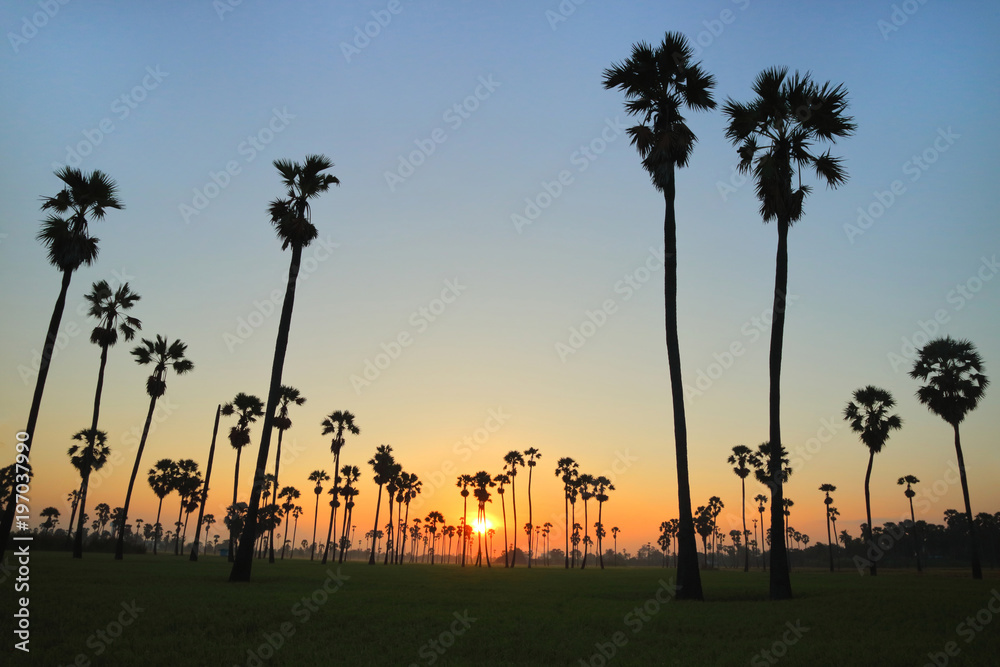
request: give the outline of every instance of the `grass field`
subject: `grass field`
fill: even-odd
[[[3,665],[138,665],[144,667],[188,665],[595,665],[1000,665],[1000,577],[988,571],[986,580],[975,582],[964,572],[907,573],[883,571],[874,579],[854,572],[793,571],[794,600],[774,604],[766,599],[767,579],[762,572],[704,571],[705,603],[679,602],[670,598],[673,570],[655,568],[566,570],[559,568],[480,569],[437,565],[373,566],[357,563],[324,567],[309,561],[255,562],[252,584],[227,584],[229,564],[215,556],[191,564],[184,556],[133,556],[118,564],[105,554],[89,554],[80,562],[63,553],[34,552],[30,564],[30,654],[13,649],[16,594],[11,594],[14,574],[7,572],[2,599]]]

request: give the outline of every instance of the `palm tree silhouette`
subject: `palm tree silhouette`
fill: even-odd
[[[913,506],[913,499],[915,493],[910,486],[919,483],[919,479],[913,475],[907,475],[896,480],[898,485],[907,485],[904,494],[908,498],[911,515],[911,524],[913,528],[914,538],[914,548],[917,564],[918,573],[922,573],[922,565],[920,555],[920,546],[919,539]]]
[[[234,477],[233,497],[232,506],[238,505],[238,484],[242,449],[251,442],[249,425],[256,422],[257,418],[263,415],[263,402],[256,396],[240,392],[236,396],[233,401],[224,405],[222,409],[222,415],[228,416],[238,414],[237,424],[231,427],[228,437],[231,445],[237,452]],[[231,529],[229,547],[229,562],[235,562],[236,542],[236,531]]]
[[[157,400],[165,393],[167,369],[172,369],[178,376],[193,370],[194,364],[185,357],[187,345],[178,339],[169,344],[165,337],[157,335],[155,342],[144,338],[131,352],[136,363],[142,366],[153,364],[152,373],[147,377],[146,390],[150,398],[147,414],[132,470],[123,507],[124,522],[118,533],[115,555],[115,560],[122,560],[124,552],[124,526],[127,521],[134,484],[139,471],[142,456],[149,433]]]
[[[514,530],[513,531],[513,538],[512,557],[510,563],[510,567],[514,567],[516,562],[517,548],[517,534],[516,493],[516,483],[517,468],[526,466],[522,453],[516,450],[511,450],[504,457],[505,466],[503,471],[510,477],[512,501]]]
[[[475,486],[473,493],[478,503],[477,521],[478,547],[478,552],[476,562],[476,566],[481,567],[483,554],[482,543],[483,535],[486,529],[486,524],[485,503],[491,502],[489,488],[496,486],[491,476],[487,471],[480,471],[473,476],[473,485]],[[486,554],[486,563],[488,568],[491,567],[488,551]],[[515,541],[516,539],[516,529],[515,531]]]
[[[180,496],[180,503],[178,517],[178,525],[180,524],[182,513],[194,497],[196,499],[202,482],[200,473],[198,469],[198,463],[191,459],[181,459],[176,462],[176,472],[174,482],[174,488]],[[175,536],[175,555],[179,555],[181,547],[179,530]]]
[[[189,560],[194,561],[198,561],[198,553],[201,536],[201,528],[205,512],[209,489],[210,480],[213,467],[215,450],[219,424],[221,415],[222,405],[218,404],[215,416],[212,436],[204,484],[200,494],[200,504],[195,536]],[[210,528],[210,523],[206,530],[206,548],[208,543],[208,532]],[[208,515],[214,524],[215,519],[213,515]]]
[[[983,361],[973,344],[967,340],[955,340],[951,336],[930,341],[918,353],[918,358],[909,374],[912,378],[923,382],[916,395],[919,401],[953,427],[955,447],[969,528],[973,579],[982,579],[982,575],[975,522],[972,513],[965,466],[960,437],[959,426],[969,412],[976,408],[989,382],[983,371]]]
[[[396,496],[400,487],[400,477],[403,473],[401,465],[395,463],[391,466],[386,485],[386,493],[389,504],[389,512],[388,521],[386,525],[386,549],[383,561],[383,565],[388,565],[391,553],[394,563],[395,557],[395,547],[398,536],[394,529],[393,516],[393,512]]]
[[[794,505],[794,501],[787,497],[782,500],[784,508],[785,524],[788,525],[790,520],[790,508]],[[788,542],[786,542],[786,546],[790,547],[791,535],[790,531],[785,531],[789,538]]]
[[[252,543],[255,532],[263,477],[268,457],[272,425],[280,395],[282,372],[289,334],[297,280],[303,248],[309,245],[318,235],[316,227],[312,224],[309,200],[328,190],[332,186],[340,183],[335,176],[321,173],[334,165],[325,155],[309,155],[301,165],[284,159],[275,161],[274,165],[281,175],[286,189],[286,198],[273,200],[269,207],[271,221],[282,244],[282,250],[291,247],[292,253],[285,294],[278,329],[262,433],[244,533],[247,539],[241,540],[239,550],[230,577],[230,581],[249,581],[253,561]]]
[[[437,531],[437,524],[445,524],[445,519],[441,513],[437,511],[431,511],[425,519],[429,528],[429,530],[432,536],[431,563],[433,566],[435,558],[435,551],[433,544]]]
[[[55,525],[58,523],[58,519],[61,513],[56,507],[47,507],[41,511],[40,516],[46,519],[46,521],[39,525],[43,532],[54,530]]]
[[[287,486],[282,488],[278,496],[280,502],[281,497],[287,499],[280,505],[286,517],[290,515],[295,506],[295,502],[301,495],[298,489],[291,486]],[[285,551],[285,547],[283,542],[281,552],[281,559],[284,559]],[[291,543],[294,545],[294,541]]]
[[[839,546],[837,529],[836,528],[836,522],[839,515],[839,510],[835,507],[831,505],[828,509],[828,513],[830,520],[833,525],[833,538],[835,546]]]
[[[64,188],[54,197],[44,197],[41,209],[55,211],[46,217],[36,238],[47,250],[48,262],[62,272],[61,288],[53,309],[41,355],[35,386],[26,426],[24,430],[28,437],[24,442],[30,448],[35,430],[45,385],[73,272],[83,265],[91,265],[98,256],[98,239],[89,235],[88,218],[103,220],[107,209],[125,209],[117,195],[117,185],[108,175],[96,170],[85,176],[79,169],[65,167],[54,174],[63,182]],[[7,508],[0,520],[0,561],[4,554],[14,520],[16,493],[8,497]]]
[[[401,473],[401,483],[402,501],[405,505],[405,513],[402,523],[404,527],[408,524],[408,517],[410,502],[418,495],[422,492],[422,482],[415,473]],[[398,562],[402,564],[405,551],[405,540],[406,536],[404,531],[398,554]]]
[[[334,494],[340,494],[340,482],[339,478],[340,464],[339,458],[341,450],[345,443],[344,438],[345,432],[356,435],[360,434],[360,430],[354,423],[355,416],[349,411],[338,410],[333,412],[324,419],[321,424],[323,428],[322,435],[334,435],[331,439],[331,452],[334,456]],[[326,544],[323,554],[322,564],[326,564],[330,545],[336,543],[334,533],[336,514],[336,502],[331,515]],[[280,438],[279,440],[279,452],[280,450]]]
[[[367,462],[372,466],[374,474],[374,481],[379,487],[374,525],[372,533],[374,537],[379,534],[378,521],[383,486],[390,480],[396,465],[392,453],[392,447],[388,445],[379,445],[373,458]],[[377,540],[373,538],[369,561],[369,565],[374,565],[376,552]]]
[[[82,553],[84,526],[84,511],[89,485],[89,479],[92,472],[103,468],[110,454],[110,450],[106,443],[107,437],[106,432],[92,429],[84,429],[71,436],[74,440],[86,442],[86,445],[72,445],[68,451],[73,466],[77,468],[81,476],[81,486],[79,490],[81,512],[79,516],[73,551],[73,558],[82,558]]]
[[[833,546],[831,538],[831,528],[829,511],[833,501],[829,493],[836,492],[836,486],[824,482],[818,489],[826,494],[824,500],[826,511],[828,537],[829,557],[829,563],[830,571],[834,573],[834,565]]]
[[[594,497],[598,502],[598,520],[595,525],[597,528],[597,548],[600,567],[604,569],[602,540],[606,533],[603,527],[603,521],[602,517],[603,505],[609,498],[606,492],[615,490],[614,486],[606,476],[602,475],[593,480],[594,492]]]
[[[742,507],[741,512],[743,527],[743,533],[746,534],[745,501],[745,481],[750,472],[748,465],[752,450],[744,445],[740,444],[733,447],[732,454],[728,457],[727,462],[734,466],[733,471],[741,480],[741,497]],[[749,545],[744,545],[744,571],[749,572]]]
[[[583,541],[584,547],[584,552],[581,564],[581,569],[585,569],[588,555],[590,541],[589,538],[589,529],[588,500],[593,497],[594,493],[591,489],[594,483],[594,477],[589,474],[580,474],[577,479],[577,484],[582,501],[583,499],[585,517],[584,522],[584,537]]]
[[[330,479],[329,474],[324,470],[313,470],[307,478],[310,482],[315,482],[314,491],[316,498],[314,517],[314,527],[311,548],[311,555],[310,560],[314,560],[316,547],[316,538],[318,514],[318,505],[319,497],[323,490],[322,484]]]
[[[541,458],[541,452],[536,448],[532,447],[524,451],[524,456],[528,457],[527,462],[529,472],[528,487],[529,519],[528,523],[529,527],[534,527],[533,520],[532,506],[531,487],[533,469],[537,464],[537,460]],[[528,568],[531,568],[533,552],[531,548],[531,539],[529,534]]]
[[[174,490],[178,471],[177,464],[171,459],[165,458],[157,461],[147,474],[148,483],[159,501],[155,527],[153,554],[157,555],[157,549],[162,527],[160,521],[163,500]]]
[[[615,559],[615,563],[616,567],[618,563],[617,559],[618,555],[617,546],[617,537],[621,530],[616,526],[611,529],[614,542]]]
[[[564,500],[565,524],[567,527],[565,531],[565,569],[570,569],[570,531],[569,508],[570,499],[573,492],[575,481],[578,475],[578,463],[571,458],[567,457],[563,457],[558,460],[555,472],[556,476],[560,478],[564,486]]]
[[[760,516],[761,536],[760,547],[761,545],[761,557],[762,569],[766,571],[766,561],[764,555],[764,543],[763,536],[765,528],[764,515],[765,509],[765,505],[768,501],[768,497],[762,494],[759,494],[754,497],[754,501],[758,503],[758,512]]]
[[[474,479],[472,475],[464,474],[458,476],[456,485],[460,490],[460,494],[463,498],[463,513],[460,530],[460,536],[462,540],[462,557],[461,566],[465,568],[466,554],[466,548],[467,510],[467,500],[470,493],[468,487],[474,484]]]
[[[494,481],[497,487],[497,491],[501,498],[502,514],[502,518],[504,526],[504,568],[509,567],[509,550],[507,547],[509,544],[507,529],[507,521],[505,509],[505,492],[504,485],[510,482],[509,476],[503,473],[499,473],[494,477]],[[530,477],[530,468],[529,470],[529,479]]]
[[[276,448],[274,483],[275,492],[279,489],[280,479],[280,466],[281,448],[284,432],[292,426],[292,422],[288,416],[288,409],[291,404],[301,406],[307,401],[298,389],[287,385],[281,385],[279,392],[278,414],[274,416],[273,424],[279,433]],[[272,527],[269,534],[269,563],[275,563],[274,550],[274,529],[272,520]]]
[[[895,401],[887,390],[869,385],[853,392],[853,398],[844,409],[844,416],[853,431],[859,434],[860,438],[869,451],[869,459],[865,480],[865,493],[867,520],[867,541],[870,546],[875,546],[870,506],[870,480],[874,456],[883,449],[892,430],[899,430],[903,424],[899,415],[888,415],[889,411],[895,406]],[[877,575],[877,563],[871,560],[869,570],[872,576]]]
[[[340,472],[345,481],[345,487],[340,491],[345,500],[345,509],[343,517],[341,532],[340,545],[340,552],[338,562],[342,563],[344,559],[345,551],[350,545],[350,541],[347,535],[347,529],[350,524],[355,504],[354,499],[360,492],[354,485],[360,480],[360,471],[357,466],[345,465]]]
[[[634,45],[631,58],[604,71],[604,88],[620,88],[625,93],[627,113],[641,118],[641,123],[627,130],[655,187],[665,198],[664,235],[665,276],[664,281],[665,331],[673,413],[680,513],[680,559],[677,577],[677,599],[703,599],[691,511],[690,490],[688,475],[687,435],[677,318],[677,258],[675,200],[676,186],[675,171],[687,165],[696,140],[681,112],[684,107],[705,111],[716,107],[711,91],[715,84],[714,77],[702,71],[700,63],[692,63],[693,52],[685,37],[678,33],[668,32],[659,46],[655,48],[643,42]]]
[[[817,141],[834,142],[839,138],[850,136],[856,128],[852,118],[846,115],[847,91],[842,85],[816,85],[808,74],[788,76],[788,69],[775,67],[761,72],[752,87],[757,97],[746,105],[727,99],[723,111],[729,120],[725,134],[738,149],[740,173],[753,172],[763,222],[775,221],[778,228],[778,240],[769,363],[769,441],[774,444],[770,470],[774,475],[772,488],[771,527],[774,534],[784,534],[782,509],[783,485],[778,473],[778,460],[782,447],[780,424],[780,382],[788,274],[787,236],[790,226],[802,217],[804,200],[812,187],[802,184],[802,168],[810,168],[832,189],[845,182],[847,175],[840,158],[833,157],[829,152],[817,155],[810,150]],[[778,539],[771,547],[770,599],[792,598],[788,560],[784,543]],[[793,180],[798,177],[798,187],[793,190]]]
[[[291,543],[291,547],[289,555],[290,560],[293,558],[295,546],[295,541],[297,534],[297,522],[298,520],[304,512],[303,508],[296,504],[291,511],[291,515],[294,519],[293,532]]]

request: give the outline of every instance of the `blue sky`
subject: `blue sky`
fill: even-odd
[[[42,340],[59,282],[36,241],[39,199],[60,189],[52,171],[77,149],[83,170],[101,169],[117,180],[126,209],[92,225],[102,244],[99,263],[74,275],[63,326],[78,327],[53,362],[36,441],[37,509],[60,502],[76,482],[65,454],[71,434],[87,425],[99,353],[85,341],[91,324],[75,310],[93,281],[125,279],[144,297],[135,310],[146,337],[161,333],[187,341],[195,373],[168,380],[171,408],[151,439],[143,469],[162,456],[204,459],[214,406],[241,391],[265,395],[277,320],[267,302],[284,284],[288,261],[267,222],[266,203],[282,193],[271,160],[326,152],[343,184],[315,202],[314,217],[322,240],[307,251],[283,378],[308,396],[290,432],[304,452],[287,466],[288,481],[304,489],[309,470],[332,466],[318,422],[336,408],[355,412],[363,433],[345,449],[344,462],[361,465],[380,443],[392,443],[405,467],[428,479],[452,462],[464,472],[498,471],[505,451],[536,446],[544,453],[536,492],[546,512],[559,512],[555,460],[572,455],[584,470],[607,471],[624,452],[637,461],[619,476],[608,512],[632,550],[655,536],[656,525],[677,512],[662,322],[662,271],[642,272],[662,238],[663,205],[620,128],[626,121],[620,92],[603,90],[600,73],[642,40],[657,43],[668,29],[687,34],[717,84],[716,99],[747,100],[756,73],[778,64],[847,86],[858,132],[832,149],[844,158],[851,180],[836,192],[817,186],[791,235],[789,292],[796,297],[786,327],[783,415],[786,444],[805,452],[787,491],[804,510],[791,524],[817,539],[822,523],[820,483],[836,483],[843,527],[855,532],[864,515],[862,487],[867,453],[838,416],[853,390],[871,382],[893,391],[906,424],[876,461],[873,515],[898,521],[904,503],[894,479],[911,473],[930,483],[943,478],[954,455],[947,427],[914,401],[915,385],[893,357],[926,328],[975,341],[992,375],[1000,358],[997,206],[998,16],[990,3],[715,3],[486,2],[241,3],[224,12],[207,2],[65,4],[32,33],[45,3],[6,2],[0,16],[7,39],[0,76],[10,119],[0,135],[4,338],[0,367],[0,441],[10,444],[25,418],[34,380],[21,377]],[[688,400],[694,504],[716,494],[738,509],[738,484],[723,460],[733,445],[760,443],[767,433],[767,313],[773,287],[775,229],[760,222],[751,184],[732,179],[737,154],[725,139],[721,112],[688,114],[700,142],[677,184],[681,341],[685,382],[708,387]],[[111,355],[101,423],[124,456],[91,497],[119,506],[133,457],[124,435],[144,417],[143,373],[121,344]],[[998,510],[995,390],[964,425],[974,511]],[[477,431],[499,407],[511,417],[468,460],[454,445]],[[575,354],[560,356],[558,349],[610,299],[614,311]],[[369,386],[354,381],[401,333],[413,339]],[[962,500],[952,484],[924,518],[935,521]],[[428,501],[454,522],[459,498],[441,489]],[[531,202],[545,205],[529,226],[514,224]],[[215,485],[221,501],[232,493],[224,471]],[[227,445],[217,464],[231,472],[234,456]],[[450,285],[459,285],[452,303],[437,302]],[[140,515],[154,505],[148,490],[137,506]],[[873,216],[867,228],[858,227],[859,209]],[[615,291],[628,275],[640,288]]]

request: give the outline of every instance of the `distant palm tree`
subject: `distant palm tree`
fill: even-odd
[[[346,465],[341,468],[340,474],[344,477],[345,485],[340,494],[345,498],[345,508],[342,525],[340,543],[340,553],[338,562],[343,563],[345,552],[350,546],[350,540],[347,534],[347,529],[351,522],[353,511],[355,505],[354,498],[361,492],[354,486],[360,479],[360,469],[356,466]]]
[[[501,498],[502,514],[502,518],[504,526],[504,547],[503,551],[504,559],[504,568],[510,567],[509,561],[510,549],[508,548],[509,542],[507,531],[507,521],[505,507],[505,485],[510,482],[510,477],[506,474],[500,473],[493,477],[497,487],[497,491]]]
[[[315,483],[314,490],[316,498],[314,517],[314,523],[313,536],[311,546],[311,555],[310,560],[314,560],[316,547],[316,539],[318,512],[318,501],[323,489],[322,483],[330,479],[329,474],[324,470],[315,470],[307,477],[308,481]]]
[[[790,520],[790,510],[794,505],[794,501],[789,498],[785,497],[782,501],[784,506],[785,523],[788,527]],[[791,536],[791,532],[786,530],[786,534],[788,535],[788,542],[786,542],[786,546],[790,548]]]
[[[279,434],[276,449],[274,480],[274,486],[276,493],[280,486],[280,466],[281,448],[284,432],[293,425],[288,415],[288,409],[291,404],[301,406],[307,401],[298,389],[287,385],[281,385],[279,394],[278,413],[274,418],[273,423]],[[274,530],[272,526],[269,535],[269,563],[274,563]]]
[[[279,322],[260,444],[244,533],[247,539],[241,540],[239,549],[230,577],[230,581],[250,581],[253,556],[253,540],[257,527],[257,518],[262,482],[268,458],[272,424],[280,396],[283,367],[288,341],[297,280],[303,251],[318,235],[318,231],[311,221],[310,200],[325,192],[333,185],[339,184],[338,178],[322,172],[333,167],[333,163],[324,155],[308,155],[302,164],[286,160],[276,160],[273,164],[280,174],[286,190],[286,197],[273,200],[269,206],[270,218],[284,250],[291,247],[292,252],[285,294]]]
[[[618,553],[617,548],[617,537],[621,530],[616,526],[611,528],[611,532],[614,541],[615,563],[616,567],[618,563],[617,560]]]
[[[103,534],[105,526],[107,525],[111,517],[112,511],[110,506],[106,503],[102,502],[95,506],[96,523],[99,527],[98,535]]]
[[[907,485],[904,494],[908,498],[911,515],[911,523],[914,535],[914,548],[917,564],[918,573],[922,573],[922,567],[920,555],[920,545],[917,532],[917,528],[913,506],[913,499],[915,493],[910,486],[919,483],[919,479],[913,475],[907,475],[896,480],[898,485]]]
[[[744,535],[747,531],[746,527],[745,508],[745,481],[750,472],[748,465],[752,450],[744,445],[740,444],[733,447],[732,454],[728,457],[727,462],[734,466],[733,471],[741,480],[741,491],[742,507],[741,511]],[[749,572],[749,545],[744,545],[744,571]]]
[[[541,452],[536,448],[532,447],[524,451],[524,456],[528,457],[527,464],[529,470],[528,489],[529,519],[528,523],[529,527],[534,527],[533,520],[532,507],[531,486],[533,469],[537,464],[537,460],[541,458]],[[527,565],[529,569],[532,564],[533,551],[530,546],[531,544],[531,539],[529,534],[529,540],[528,561]]]
[[[758,503],[758,511],[760,516],[761,534],[760,546],[762,570],[763,568],[766,572],[766,561],[764,557],[764,544],[763,535],[765,527],[764,517],[765,505],[768,501],[768,497],[762,494],[759,494],[754,497],[754,501]]]
[[[41,511],[40,516],[47,520],[40,525],[44,533],[54,529],[55,525],[56,525],[61,514],[57,508],[53,507],[47,507]]]
[[[298,489],[291,486],[287,486],[282,488],[278,496],[279,500],[285,497],[286,501],[280,504],[282,510],[287,518],[295,507],[295,502],[301,495]],[[284,559],[285,552],[284,543],[283,543],[281,551],[281,559]]]
[[[460,537],[462,541],[462,557],[461,566],[465,568],[466,554],[466,539],[467,517],[467,500],[470,493],[468,487],[474,484],[474,480],[473,475],[463,474],[458,476],[456,485],[460,490],[460,494],[463,499],[463,513],[460,530]]]
[[[409,521],[408,517],[410,502],[418,495],[422,492],[422,482],[415,473],[404,473],[401,474],[400,489],[400,495],[396,498],[405,505],[405,512],[402,523],[404,530],[402,531],[403,539],[400,544],[397,556],[398,563],[402,564],[405,551],[405,527]]]
[[[843,184],[848,176],[840,158],[832,157],[829,151],[818,155],[813,153],[813,145],[819,141],[834,143],[837,139],[853,135],[856,126],[847,114],[847,90],[841,85],[816,85],[808,74],[788,76],[788,68],[771,68],[760,73],[752,86],[757,98],[746,104],[728,99],[722,111],[729,120],[725,134],[738,149],[740,173],[753,172],[763,222],[776,221],[778,240],[769,361],[769,441],[774,444],[770,469],[773,475],[771,517],[772,532],[777,535],[784,534],[782,509],[783,485],[779,473],[779,458],[783,449],[780,425],[780,383],[788,273],[787,237],[791,225],[803,217],[803,202],[812,187],[802,184],[802,169],[813,169],[818,177],[833,189]],[[771,547],[770,599],[792,598],[788,559],[784,543],[778,539]],[[798,186],[793,189],[793,180],[797,177]]]
[[[157,335],[155,342],[145,339],[130,352],[136,363],[143,366],[153,364],[152,373],[147,377],[146,391],[150,398],[147,414],[132,470],[123,507],[124,523],[119,531],[116,545],[115,560],[122,560],[124,556],[124,525],[127,521],[134,484],[139,471],[141,459],[150,429],[157,400],[166,392],[166,376],[168,368],[180,376],[194,369],[193,363],[185,357],[187,345],[178,339],[169,344],[165,337]]]
[[[73,558],[82,558],[82,553],[84,526],[84,513],[89,485],[90,476],[93,471],[102,469],[110,454],[110,450],[106,443],[107,435],[105,431],[85,429],[78,432],[72,436],[74,440],[86,442],[86,445],[72,445],[68,451],[72,464],[79,472],[81,476],[81,486],[79,491],[81,512],[79,516],[74,545]]]
[[[160,521],[163,499],[174,490],[178,471],[177,464],[171,459],[165,458],[159,460],[148,472],[148,482],[154,493],[158,497],[159,501],[154,534],[153,554],[156,555],[159,540],[162,529]]]
[[[606,533],[603,527],[603,522],[602,515],[603,505],[609,498],[608,491],[616,490],[614,486],[606,476],[602,475],[593,480],[594,490],[594,497],[598,502],[598,520],[595,526],[597,526],[597,546],[600,568],[604,569],[602,540]]]
[[[839,546],[839,542],[837,541],[838,535],[836,527],[836,522],[839,515],[839,510],[835,507],[831,505],[828,509],[828,513],[830,520],[833,525],[833,539],[835,545]]]
[[[870,478],[875,454],[881,452],[889,437],[891,431],[901,429],[902,421],[898,415],[888,415],[889,411],[895,406],[895,401],[887,390],[869,385],[853,392],[853,398],[844,409],[844,416],[853,431],[859,434],[860,438],[869,451],[869,460],[865,480],[865,493],[867,520],[867,543],[874,547],[873,530],[870,505]],[[875,560],[870,562],[869,571],[872,576],[877,575],[877,565]]]
[[[625,93],[627,113],[641,118],[641,123],[627,130],[656,189],[662,193],[665,201],[664,236],[665,275],[664,279],[665,331],[672,400],[680,514],[680,561],[678,565],[678,599],[703,599],[692,516],[688,472],[687,433],[677,319],[677,258],[675,199],[676,187],[676,170],[687,165],[697,138],[687,125],[681,109],[709,110],[716,106],[711,92],[715,85],[714,77],[704,72],[700,64],[691,62],[694,54],[686,38],[678,33],[668,32],[659,46],[655,48],[643,42],[634,45],[631,58],[604,71],[604,88],[619,88]]]
[[[828,534],[829,560],[830,571],[834,573],[834,565],[833,546],[831,538],[831,528],[829,510],[832,505],[833,500],[829,494],[836,491],[836,486],[824,482],[818,489],[826,494],[824,501],[826,509],[827,528]]]
[[[107,209],[125,209],[117,194],[117,186],[111,178],[99,170],[85,176],[79,169],[66,167],[54,173],[63,183],[64,187],[56,196],[43,198],[41,209],[55,211],[46,217],[36,238],[47,250],[48,262],[62,272],[60,291],[54,306],[43,347],[25,431],[28,437],[24,442],[31,447],[46,381],[58,334],[72,275],[81,265],[91,265],[98,256],[98,239],[90,235],[88,218],[103,220]],[[2,560],[8,542],[15,513],[16,495],[12,493],[7,500],[7,507],[0,520],[0,560]],[[56,214],[69,214],[61,217]]]
[[[491,476],[487,471],[479,471],[473,476],[474,494],[478,503],[477,521],[476,522],[478,538],[478,552],[476,562],[476,566],[481,567],[483,554],[482,545],[483,534],[486,529],[486,522],[485,503],[491,502],[489,488],[496,486]],[[486,556],[486,566],[491,568],[488,550]]]
[[[398,490],[399,492],[400,477],[403,472],[400,464],[393,463],[390,468],[387,478],[386,486],[386,493],[389,504],[389,511],[388,522],[386,525],[386,549],[383,561],[383,565],[388,565],[391,553],[394,560],[395,557],[395,542],[399,538],[394,529],[393,516],[393,511]]]
[[[178,525],[180,524],[182,513],[193,500],[199,500],[198,495],[202,481],[198,463],[191,459],[179,459],[176,463],[176,473],[174,481],[174,488],[180,496],[180,504],[178,516]],[[175,556],[179,554],[184,545],[180,543],[180,530],[175,536]]]
[[[294,519],[293,534],[291,542],[291,550],[289,554],[289,559],[292,559],[294,555],[295,541],[297,533],[297,522],[299,518],[304,512],[303,508],[296,504],[291,511],[291,515]]]
[[[434,565],[435,551],[433,545],[437,532],[437,528],[438,524],[444,524],[445,520],[442,514],[437,511],[431,511],[425,519],[429,531],[432,537],[431,558],[431,564]]]
[[[954,428],[955,446],[969,529],[973,578],[982,579],[977,532],[971,506],[966,471],[960,437],[959,426],[967,414],[977,407],[989,382],[984,373],[983,360],[973,344],[967,340],[954,340],[951,336],[930,341],[918,353],[918,358],[909,374],[913,378],[925,383],[917,390],[917,399]]]
[[[574,488],[575,481],[578,475],[578,463],[571,458],[567,457],[563,457],[558,460],[555,472],[556,476],[560,478],[563,483],[565,519],[565,524],[567,527],[565,533],[565,568],[570,569],[570,535],[569,508],[570,498]]]
[[[374,475],[373,480],[379,487],[374,525],[372,532],[373,537],[379,534],[378,523],[383,486],[390,480],[396,466],[392,451],[392,447],[388,445],[379,445],[374,456],[367,463],[372,466]],[[373,538],[369,560],[369,565],[374,565],[377,545],[377,540]]]
[[[237,505],[238,499],[238,486],[241,454],[244,447],[250,443],[250,424],[256,422],[257,418],[263,415],[264,404],[259,397],[241,392],[235,396],[233,401],[224,405],[221,414],[225,416],[238,415],[237,424],[231,427],[228,436],[230,443],[237,453],[235,465],[233,496],[233,506]],[[235,562],[236,542],[236,531],[231,529],[229,545],[229,562]]]
[[[516,509],[516,486],[515,484],[518,466],[524,468],[525,462],[522,453],[517,450],[510,450],[504,457],[505,466],[504,471],[510,479],[511,487],[511,494],[513,513],[513,524],[515,528],[513,531],[513,540],[512,555],[510,567],[514,567],[516,562],[517,546],[517,528],[518,523]]]
[[[593,476],[589,474],[580,474],[577,479],[577,484],[584,507],[584,551],[580,569],[585,569],[588,555],[590,541],[589,538],[589,523],[588,506],[587,501],[595,495],[592,489],[595,480]]]
[[[361,434],[354,422],[355,417],[350,411],[336,410],[325,418],[321,424],[323,428],[322,435],[333,435],[331,442],[331,452],[334,456],[334,494],[340,494],[340,482],[339,478],[340,464],[339,458],[341,450],[345,443],[344,438],[345,432],[355,435]],[[335,502],[331,515],[327,538],[327,546],[324,550],[322,561],[324,565],[327,561],[329,547],[336,542],[334,534],[337,504]]]
[[[67,501],[71,507],[71,515],[69,523],[67,527],[67,536],[71,537],[75,523],[75,519],[80,497],[78,489],[73,489],[67,496]],[[6,479],[0,480],[0,488],[6,488],[8,485],[12,490],[14,487],[12,477],[10,485],[6,483]],[[14,471],[14,466],[9,466],[12,475]],[[5,468],[0,474],[8,470]]]

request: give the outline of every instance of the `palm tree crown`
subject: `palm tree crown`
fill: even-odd
[[[311,210],[308,200],[328,190],[331,185],[339,185],[339,181],[335,176],[320,173],[334,166],[331,160],[324,155],[309,155],[302,164],[287,160],[276,160],[273,164],[280,174],[286,189],[286,197],[273,200],[269,206],[271,221],[282,244],[283,250],[291,246],[305,247],[318,236],[318,231],[311,221]]]
[[[107,209],[111,208],[121,210],[125,208],[117,197],[117,185],[109,176],[97,170],[86,176],[78,169],[66,167],[55,173],[65,186],[55,197],[43,197],[41,209],[55,211],[46,217],[36,238],[47,248],[49,262],[63,271],[72,272],[84,264],[89,265],[97,259],[99,239],[89,236],[88,216],[99,220],[104,218]],[[70,215],[61,218],[57,213]]]
[[[852,401],[845,407],[844,416],[853,431],[857,433],[864,444],[875,454],[880,452],[888,439],[890,432],[901,428],[903,420],[897,415],[887,415],[896,404],[890,393],[883,389],[869,385],[854,392]]]
[[[918,358],[909,374],[913,378],[925,382],[917,391],[917,399],[934,413],[953,426],[962,422],[967,413],[976,408],[990,380],[983,374],[983,360],[969,340],[956,340],[950,337],[931,340],[920,350]]]

